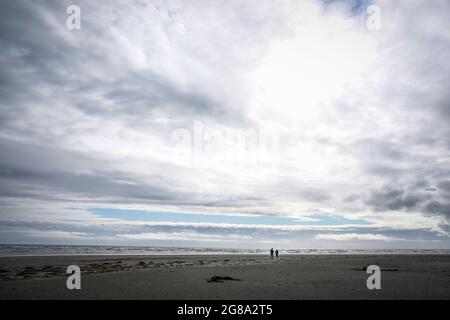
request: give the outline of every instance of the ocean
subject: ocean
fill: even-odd
[[[80,256],[91,255],[207,255],[216,254],[220,255],[231,254],[268,254],[268,249],[244,249],[222,248],[157,247],[135,246],[86,246],[64,245],[0,245],[0,257],[13,256],[59,256],[76,255]],[[281,249],[280,254],[326,255],[332,254],[335,255],[353,255],[358,254],[362,255],[371,254],[450,254],[450,250],[436,250],[432,249],[428,250],[418,249],[385,249],[381,250],[373,249],[289,249],[285,250]]]

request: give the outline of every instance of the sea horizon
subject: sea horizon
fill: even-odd
[[[37,244],[0,244],[0,257],[14,257],[53,256],[115,256],[119,255],[128,256],[161,256],[206,255],[261,255],[268,254],[270,248],[266,249],[250,248],[225,248],[203,247],[169,247],[147,246],[95,245],[59,245]],[[413,254],[450,254],[450,249],[341,249],[331,248],[325,249],[303,248],[297,249],[279,249],[281,255],[368,255]]]

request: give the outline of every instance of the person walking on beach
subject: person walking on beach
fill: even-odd
[[[270,259],[273,259],[274,254],[274,250],[272,247],[270,250]]]
[[[277,259],[278,259],[279,253],[278,249],[277,248],[275,252],[276,258]]]

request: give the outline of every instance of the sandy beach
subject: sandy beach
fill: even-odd
[[[270,260],[267,256],[253,255],[211,255],[207,256],[71,256],[49,257],[0,257],[0,299],[226,299],[412,299],[450,299],[450,255],[372,255],[362,256],[340,255],[325,255],[309,256],[294,255],[284,256],[277,260]],[[368,290],[366,286],[368,275],[364,268],[371,264],[380,265],[382,290]],[[66,286],[66,267],[75,264],[81,268],[81,290],[68,290]]]

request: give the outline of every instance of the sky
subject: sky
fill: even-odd
[[[56,244],[178,246],[245,248],[419,248],[450,248],[450,37],[450,3],[446,0],[366,0],[308,0],[184,1],[130,0],[98,1],[76,0],[4,0],[0,12],[0,244]],[[81,11],[71,11],[71,4]]]

